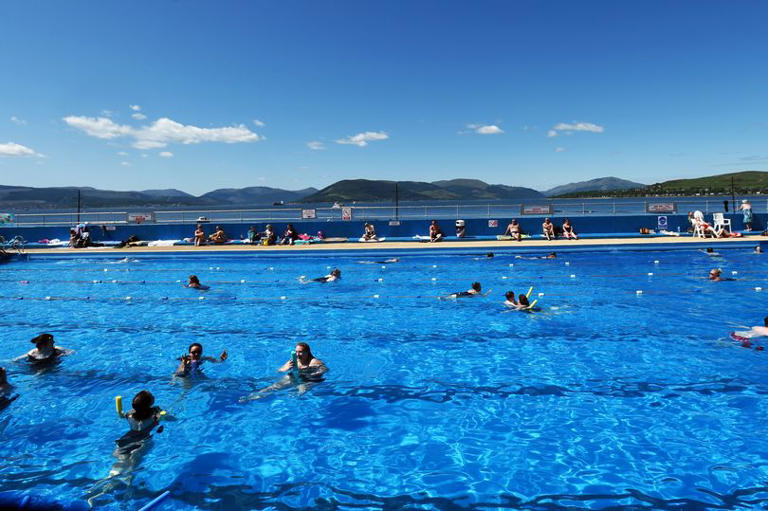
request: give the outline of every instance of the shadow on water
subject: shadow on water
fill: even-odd
[[[702,498],[683,498],[661,499],[633,489],[628,489],[621,493],[589,494],[547,494],[525,499],[506,494],[499,495],[498,501],[470,502],[470,496],[444,497],[432,497],[421,494],[386,496],[343,490],[316,483],[299,483],[279,485],[271,492],[252,492],[248,485],[218,485],[210,482],[209,476],[200,472],[211,471],[209,462],[217,463],[221,460],[215,458],[195,460],[187,467],[184,475],[177,478],[170,487],[172,499],[200,509],[223,510],[256,509],[273,509],[287,511],[370,509],[386,511],[425,509],[434,509],[442,511],[484,511],[490,509],[504,509],[526,511],[573,511],[593,509],[604,511],[668,510],[679,511],[733,510],[763,508],[768,502],[768,487],[747,488],[724,494],[701,488]]]
[[[437,388],[391,385],[375,385],[346,387],[340,382],[319,388],[315,391],[318,396],[342,396],[384,401],[391,403],[407,400],[416,400],[437,403],[444,403],[459,399],[504,399],[516,396],[546,396],[565,397],[569,395],[586,394],[603,397],[626,398],[638,398],[652,396],[666,399],[679,397],[684,394],[691,393],[709,396],[721,394],[768,394],[768,387],[757,383],[732,379],[716,379],[712,381],[679,384],[673,383],[626,381],[619,379],[590,380],[584,384],[575,384],[569,387],[554,385],[520,385],[508,384],[475,386],[434,382],[442,388]]]

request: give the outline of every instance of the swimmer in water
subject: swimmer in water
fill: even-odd
[[[307,343],[301,342],[296,344],[295,348],[296,362],[300,377],[304,380],[317,380],[329,370],[321,359],[315,358],[312,353],[310,347]],[[294,362],[293,357],[277,370],[284,373],[291,372],[294,368]]]
[[[62,357],[74,353],[74,351],[69,349],[54,345],[54,338],[52,334],[47,333],[43,333],[29,341],[37,346],[25,354],[15,359],[16,360],[26,359],[30,364],[43,364],[55,361]]]
[[[748,344],[750,339],[761,337],[768,337],[768,317],[764,317],[764,326],[754,326],[749,329],[751,330],[732,332],[731,337],[735,340],[741,341],[744,344]]]
[[[124,415],[128,423],[131,431],[147,435],[157,426],[162,415],[162,411],[160,407],[154,406],[155,398],[149,391],[143,390],[136,394],[132,401],[132,409]],[[164,427],[160,425],[157,429],[157,433],[161,433]]]
[[[284,389],[298,383],[298,390],[300,395],[309,390],[310,386],[323,381],[323,375],[329,371],[324,362],[313,355],[309,345],[303,342],[299,342],[295,346],[291,359],[277,370],[282,373],[289,373],[284,376],[277,382],[246,397],[240,398],[239,402],[243,403],[249,401],[258,400],[266,397],[276,391]]]
[[[466,291],[457,292],[449,295],[446,298],[473,297],[478,296],[482,296],[481,289],[481,284],[478,282],[473,282],[470,289]]]
[[[358,264],[390,264],[399,262],[399,258],[388,258],[388,259],[376,261],[358,261]]]
[[[505,295],[506,301],[505,299],[504,305],[505,305],[509,307],[516,308],[518,307],[518,303],[516,300],[514,292],[510,290]]]
[[[495,257],[495,254],[492,252],[488,252],[485,256],[481,257],[473,257],[474,260],[486,260],[491,259]]]
[[[720,281],[724,280],[722,277],[722,270],[718,268],[714,268],[716,269],[711,269],[708,276],[708,279],[712,281]]]
[[[316,282],[325,283],[337,281],[341,278],[341,272],[337,267],[327,275],[307,281],[302,280],[303,283],[312,282]]]
[[[0,396],[4,396],[9,393],[13,387],[8,383],[7,378],[7,373],[5,367],[0,367]]]
[[[710,256],[716,257],[722,255],[719,253],[714,251],[712,247],[709,247],[705,250],[701,250],[700,248],[699,252],[703,253]]]
[[[553,259],[557,258],[556,252],[552,252],[545,256],[533,256],[529,257],[518,255],[515,256],[516,259],[525,259],[529,260],[546,259]]]
[[[175,373],[176,376],[184,377],[202,373],[202,365],[205,360],[214,363],[223,362],[227,360],[228,354],[226,350],[223,351],[218,359],[210,356],[203,356],[203,346],[199,343],[192,343],[188,349],[188,354],[183,355],[179,358],[180,364]]]
[[[188,283],[184,287],[202,290],[208,290],[209,286],[202,285],[196,275],[190,275],[189,278]]]
[[[759,254],[763,253],[763,251],[761,245],[756,245],[754,251],[755,254]]]

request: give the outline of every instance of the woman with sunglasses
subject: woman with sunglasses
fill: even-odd
[[[176,372],[176,376],[184,377],[202,373],[202,365],[204,361],[209,361],[213,363],[223,362],[228,359],[228,354],[226,350],[224,350],[218,359],[210,356],[203,356],[203,346],[199,343],[192,343],[189,347],[188,354],[183,355],[179,358],[180,364]]]

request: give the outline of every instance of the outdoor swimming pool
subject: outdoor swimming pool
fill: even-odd
[[[311,257],[221,256],[147,257],[41,257],[0,267],[1,359],[20,397],[0,412],[0,490],[28,490],[67,500],[88,500],[103,509],[136,509],[167,488],[173,495],[159,509],[603,509],[735,509],[768,503],[768,437],[763,430],[768,407],[768,352],[742,348],[727,337],[739,325],[762,325],[768,288],[768,257],[733,248],[716,259],[696,251],[562,253],[554,260],[523,260],[497,252],[497,256],[412,254],[390,264],[360,264],[390,257],[350,254]],[[127,400],[144,388],[176,419],[144,446],[133,466],[113,456],[114,443],[128,428],[113,410],[115,394]],[[326,380],[301,395],[295,386],[243,404],[240,399],[272,384],[296,341],[306,341],[331,370]],[[54,333],[57,344],[77,351],[53,369],[37,373],[12,359],[33,347],[28,340],[42,332]],[[178,357],[195,341],[203,343],[207,356],[229,350],[227,363],[206,365],[207,378],[188,381],[172,378]],[[532,284],[541,313],[504,312],[503,292],[525,293]],[[467,289],[474,280],[491,292],[488,297],[441,301],[436,296]],[[300,285],[298,278],[323,276],[334,266],[343,271],[340,283]],[[192,272],[212,288],[205,293],[180,286]],[[703,278],[711,267],[721,267],[733,282],[711,282]],[[122,473],[108,479],[113,467]]]

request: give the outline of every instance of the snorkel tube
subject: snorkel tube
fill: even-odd
[[[293,377],[297,379],[299,378],[298,357],[298,356],[295,351],[295,350],[291,352],[292,368],[292,369],[291,373]]]

